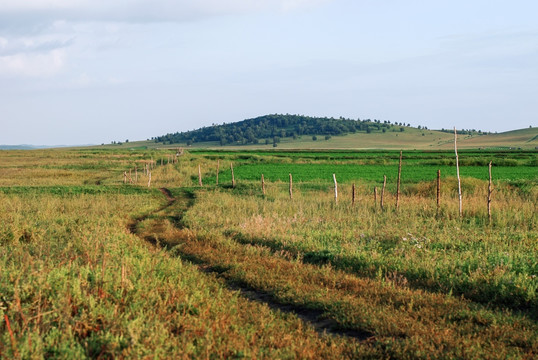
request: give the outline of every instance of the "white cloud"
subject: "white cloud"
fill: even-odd
[[[66,49],[72,42],[71,35],[61,34],[41,34],[32,36],[22,36],[0,37],[0,76],[5,77],[21,76],[24,77],[49,77],[55,75],[64,67],[66,58]]]
[[[331,0],[195,0],[156,0],[150,2],[146,0],[126,0],[122,1],[94,0],[0,0],[0,19],[9,21],[8,17],[17,16],[26,21],[32,22],[61,20],[80,21],[116,21],[137,22],[182,21],[223,14],[245,13],[255,11],[288,11],[320,4]]]
[[[15,37],[0,37],[0,56],[4,56],[15,55],[20,53],[41,52],[46,52],[67,47],[72,43],[72,38],[66,35],[56,34],[48,34],[44,35]]]
[[[60,9],[75,8],[90,3],[85,0],[26,0],[22,1],[14,0],[0,0],[0,7],[5,11],[23,11],[45,9]]]
[[[65,63],[65,51],[62,49],[55,49],[50,51],[42,53],[20,53],[12,55],[0,56],[0,76],[47,77],[57,74],[62,69]]]
[[[95,47],[116,46],[116,39],[113,35],[95,36],[103,33],[114,34],[123,23],[184,22],[220,15],[243,14],[268,11],[273,12],[286,12],[317,5],[331,0],[159,0],[152,1],[142,0],[125,0],[121,1],[101,0],[0,0],[0,76],[47,77],[55,75],[61,71],[67,60],[67,50],[72,44],[93,38],[99,45]],[[88,85],[88,81],[84,77],[76,80],[79,85]],[[85,52],[89,48],[86,42]]]

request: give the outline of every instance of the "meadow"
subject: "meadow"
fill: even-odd
[[[0,151],[0,357],[5,358],[244,358],[535,358],[538,354],[538,153],[534,151],[465,151],[460,154],[464,214],[459,216],[453,153],[447,152],[403,151],[401,195],[397,209],[395,198],[399,151],[189,151],[176,159],[175,150],[143,149],[82,149],[72,150]],[[491,220],[486,211],[487,163],[493,162],[494,189]],[[382,186],[383,175],[388,175],[383,209],[372,188]],[[435,185],[437,169],[442,173],[441,207],[436,204]],[[339,199],[334,199],[332,173],[338,178]],[[150,187],[143,167],[153,163]],[[289,198],[289,173],[293,174],[293,198]],[[351,202],[351,184],[356,188],[355,204]],[[260,177],[264,173],[266,193],[262,193]],[[230,163],[234,166],[235,186],[232,186]]]
[[[322,134],[317,136],[318,140],[314,141],[311,136],[306,135],[300,136],[296,139],[289,137],[281,138],[276,148],[277,150],[303,151],[335,149],[339,151],[379,149],[384,151],[389,149],[398,150],[449,151],[453,148],[453,133],[449,131],[441,131],[406,127],[404,133],[395,128],[384,133],[376,129],[373,133],[359,132],[333,136],[326,140]],[[461,134],[458,138],[458,148],[471,150],[475,149],[504,150],[519,149],[532,150],[538,148],[538,127],[534,127],[498,133],[482,134]],[[257,144],[244,145],[239,142],[235,144],[231,143],[223,147],[219,142],[195,142],[189,146],[185,143],[175,145],[160,143],[150,140],[146,141],[124,142],[120,144],[104,144],[94,148],[123,149],[133,149],[142,150],[147,149],[168,148],[180,146],[196,149],[209,149],[244,151],[255,150],[273,150],[273,139],[269,137],[267,145],[263,139]]]

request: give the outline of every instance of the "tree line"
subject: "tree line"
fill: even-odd
[[[401,123],[392,124],[388,121],[365,119],[366,120],[343,118],[312,117],[303,115],[277,114],[266,115],[233,123],[214,124],[210,126],[191,131],[171,133],[161,136],[155,137],[153,141],[167,144],[184,143],[188,145],[200,142],[218,142],[222,145],[233,144],[256,144],[261,142],[277,144],[283,138],[292,138],[296,139],[304,135],[311,136],[323,136],[327,139],[335,135],[342,135],[359,132],[385,132],[390,129],[392,131],[404,131],[406,125]]]

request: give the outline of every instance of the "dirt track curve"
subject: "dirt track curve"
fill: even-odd
[[[182,260],[188,261],[197,267],[200,271],[208,274],[212,274],[224,284],[228,289],[238,291],[241,296],[251,301],[267,305],[270,309],[296,315],[300,319],[311,326],[320,334],[328,334],[348,337],[363,341],[372,338],[373,334],[366,331],[343,329],[339,328],[338,324],[335,320],[325,317],[323,311],[311,309],[293,304],[284,304],[276,300],[271,294],[246,286],[237,284],[237,282],[232,282],[224,277],[220,268],[216,267],[193,254],[184,253],[179,246],[175,253],[180,256]],[[175,198],[169,189],[165,188],[160,188],[161,193],[166,197],[167,203],[151,212],[134,219],[128,226],[129,231],[154,246],[165,247],[161,244],[157,243],[153,237],[142,237],[137,231],[139,223],[166,210],[176,203],[178,199]],[[193,203],[193,199],[189,199],[179,210],[181,214],[176,214],[176,219],[181,219],[182,216]]]

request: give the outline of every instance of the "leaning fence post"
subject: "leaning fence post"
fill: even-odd
[[[399,202],[400,190],[401,174],[402,156],[402,151],[400,151],[399,163],[398,174],[397,184],[396,203],[396,210],[400,209],[399,208]]]
[[[198,170],[198,178],[199,186],[201,187],[203,186],[202,183],[201,171],[201,167],[199,163]]]
[[[377,208],[377,187],[374,187],[374,208]]]
[[[261,174],[261,178],[262,192],[265,197],[266,194],[265,185],[264,176],[265,175]]]
[[[231,172],[232,180],[232,188],[235,188],[235,180],[234,176],[233,163],[230,163]]]
[[[335,174],[333,174],[334,188],[335,199],[335,203],[339,202],[338,201],[338,189],[337,182]]]
[[[289,173],[289,191],[290,199],[293,199],[293,184],[292,175],[293,174]]]
[[[381,210],[384,210],[384,196],[386,185],[386,175],[384,175],[383,188],[382,186],[381,197],[380,202]]]
[[[458,187],[459,207],[459,216],[461,217],[463,216],[462,201],[462,197],[461,184],[459,168],[459,161],[457,149],[457,134],[456,127],[454,127],[454,145],[456,160],[456,166],[458,183]]]
[[[492,184],[492,163],[490,160],[488,168],[489,172],[488,194],[487,201],[487,205],[488,217],[490,223],[491,221],[492,216],[491,213],[491,195],[493,191]]]
[[[437,172],[437,210],[437,214],[439,214],[440,207],[441,203],[441,172],[440,168]]]
[[[219,181],[219,174],[220,160],[217,160],[217,164],[216,177],[216,184],[218,187]]]

